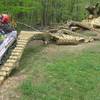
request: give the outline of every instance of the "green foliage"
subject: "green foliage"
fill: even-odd
[[[47,25],[55,23],[65,22],[65,21],[73,19],[74,20],[81,20],[85,17],[86,17],[85,5],[86,7],[89,4],[95,4],[95,3],[100,1],[98,0],[1,0],[0,3],[0,13],[9,13],[15,17],[16,17],[17,20],[20,20],[27,23],[31,25]],[[21,16],[23,17],[18,17]]]

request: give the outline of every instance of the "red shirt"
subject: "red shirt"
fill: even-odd
[[[10,17],[8,15],[4,14],[3,13],[2,18],[1,20],[2,24],[6,24],[10,22]]]

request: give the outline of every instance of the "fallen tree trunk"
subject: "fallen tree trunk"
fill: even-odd
[[[59,45],[78,45],[79,43],[79,41],[78,41],[74,39],[75,40],[65,39],[60,39],[56,41],[56,44]]]
[[[74,21],[70,23],[73,25],[75,25],[84,29],[85,29],[96,32],[97,34],[100,33],[100,31],[91,27],[91,26],[81,23],[83,22],[78,22]]]
[[[91,30],[91,27],[80,22],[72,21],[71,24],[72,25],[76,26],[89,30]]]
[[[85,38],[87,37],[82,34],[75,32],[72,31],[67,29],[61,29],[60,31],[59,29],[57,33],[61,34],[65,34],[75,36],[85,37]]]
[[[76,45],[85,41],[86,40],[82,37],[74,36],[62,34],[51,34],[52,38],[53,36],[55,41],[56,39],[56,44],[63,45]]]
[[[86,42],[92,42],[94,40],[93,37],[88,37],[83,35],[76,32],[74,32],[70,30],[66,29],[61,29],[63,30],[59,30],[57,33],[53,34],[51,32],[51,36],[52,36],[57,40],[57,44],[68,44],[66,43],[72,44],[70,43],[74,44],[75,42],[75,45],[77,40],[79,43],[84,42],[88,43]]]

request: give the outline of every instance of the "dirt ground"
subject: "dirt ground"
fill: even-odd
[[[6,80],[3,84],[4,85],[0,86],[0,100],[19,100],[20,94],[16,91],[15,91],[17,87],[21,84],[22,81],[26,79],[27,75],[25,73],[25,75],[20,71],[21,72],[17,72]],[[52,57],[53,55],[57,50],[59,54],[59,52],[61,52],[66,51],[70,53],[72,52],[76,52],[78,53],[87,48],[91,48],[89,49],[94,48],[96,48],[94,47],[100,45],[100,42],[93,42],[91,43],[86,43],[74,46],[70,45],[72,46],[67,45],[69,46],[64,45],[65,46],[60,45],[62,46],[59,46],[51,44],[48,46],[44,48],[46,49],[43,49],[43,52],[49,52]],[[37,45],[42,45],[42,42],[38,42],[38,44],[35,40],[33,43],[32,41],[30,45],[34,44]]]
[[[18,75],[17,74],[13,76],[8,78],[3,84],[0,88],[0,100],[20,100],[18,99],[20,95],[21,94],[19,94],[14,91],[19,84],[21,84],[22,80],[24,80],[26,76],[24,75],[20,75],[22,74]]]

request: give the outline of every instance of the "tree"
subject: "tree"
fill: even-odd
[[[98,0],[0,0],[0,13],[8,13],[14,17],[15,17],[17,21],[18,20],[31,25],[31,26],[35,26],[40,25],[45,26],[55,23],[67,22],[65,21],[69,20],[80,20],[84,19],[86,15],[85,6],[89,4],[94,4],[100,1]]]

